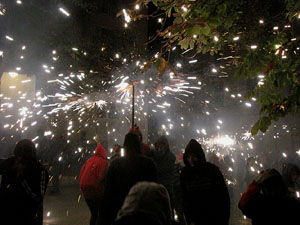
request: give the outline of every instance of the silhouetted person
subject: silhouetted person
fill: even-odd
[[[141,153],[145,156],[149,156],[150,152],[150,146],[147,144],[143,143],[143,136],[141,131],[137,125],[133,125],[135,126],[129,130],[129,133],[132,133],[137,135],[139,139],[141,147]]]
[[[291,197],[297,198],[296,190],[298,189],[298,191],[300,187],[297,183],[297,179],[298,179],[300,174],[300,170],[298,166],[294,164],[288,163],[283,165],[282,176],[286,186],[288,190],[288,195]],[[298,198],[299,200],[299,197]]]
[[[151,159],[146,157],[141,154],[141,147],[140,142],[138,136],[132,133],[128,133],[125,137],[124,143],[125,155],[124,157],[117,158],[111,162],[108,168],[107,173],[105,179],[105,188],[103,206],[103,225],[111,225],[115,219],[118,211],[121,207],[123,202],[131,187],[135,184],[140,181],[157,181],[157,171],[154,163]]]
[[[47,171],[43,167],[37,160],[36,155],[36,149],[34,143],[29,140],[25,139],[18,142],[14,150],[14,157],[4,160],[0,165],[0,174],[2,175],[2,179],[0,189],[0,216],[1,224],[6,225],[22,225],[27,224],[33,225],[38,224],[42,225],[43,218],[42,217],[43,198],[48,184],[49,178]]]
[[[264,171],[249,185],[247,190],[242,196],[239,203],[239,207],[243,213],[243,214],[252,219],[252,224],[255,225],[278,224],[290,225],[299,224],[299,220],[300,204],[296,199],[288,197],[286,188],[282,177],[279,172],[274,169],[269,169]]]
[[[173,186],[175,179],[175,162],[176,158],[175,156],[170,150],[168,139],[164,135],[160,137],[159,137],[157,141],[155,143],[155,150],[151,152],[151,157],[156,165],[158,178],[157,182],[165,186],[168,191],[171,201],[171,205],[173,205]]]
[[[113,150],[111,154],[110,161],[112,161],[117,158],[121,157],[121,146],[117,144],[115,144],[113,148]]]
[[[80,177],[79,176],[80,187],[84,197],[91,212],[90,225],[94,225],[99,224],[100,220],[101,209],[100,207],[103,196],[104,190],[104,174],[105,170],[108,165],[106,158],[106,152],[102,144],[98,144],[97,148],[95,150],[95,155],[86,161],[81,170]]]
[[[119,211],[117,218],[114,225],[171,225],[172,213],[170,201],[167,189],[163,185],[152,182],[139,182],[132,187],[126,197],[122,207]]]
[[[185,166],[182,170],[180,178],[183,196],[183,203],[185,216],[188,224],[203,225],[211,224],[218,225],[223,225],[228,224],[230,215],[230,200],[227,188],[223,176],[218,167],[213,164],[206,161],[205,155],[201,146],[196,140],[192,139],[188,144],[185,150],[184,159]]]

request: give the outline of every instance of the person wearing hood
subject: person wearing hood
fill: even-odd
[[[100,221],[100,217],[101,209],[100,210],[101,202],[102,197],[103,199],[104,187],[104,176],[105,170],[109,164],[106,160],[107,155],[105,150],[103,146],[99,143],[95,150],[95,155],[86,161],[81,170],[79,180],[82,193],[91,212],[90,225],[95,225]]]
[[[172,217],[172,212],[171,207],[170,200],[167,189],[163,185],[152,182],[139,182],[130,189],[121,208],[118,212],[117,218],[114,224],[117,225],[171,225]]]
[[[112,151],[110,159],[110,162],[117,158],[121,157],[121,146],[117,144],[115,144]]]
[[[300,188],[297,182],[297,178],[298,179],[300,174],[300,170],[298,166],[294,164],[290,163],[286,163],[288,164],[284,164],[283,167],[282,173],[283,179],[288,190],[288,194],[290,197],[298,198],[299,200],[299,196],[297,197],[296,190]]]
[[[47,187],[49,181],[49,177],[48,173],[42,165],[37,161],[35,144],[31,140],[23,139],[17,143],[14,149],[14,157],[2,161],[0,165],[0,174],[2,178],[0,181],[0,218],[2,225],[10,225],[8,224],[18,225],[31,224],[29,225],[43,224],[43,200]]]
[[[173,187],[175,176],[175,162],[176,158],[174,154],[170,151],[168,139],[163,134],[155,143],[155,150],[151,152],[151,157],[156,165],[158,178],[157,182],[165,186],[168,191],[172,203],[173,195]]]
[[[102,225],[111,225],[115,219],[118,211],[121,207],[123,202],[131,187],[140,181],[157,182],[157,170],[154,163],[152,159],[149,158],[142,155],[140,142],[138,136],[133,133],[129,133],[125,136],[124,145],[124,157],[120,157],[113,160],[109,166],[105,178],[105,188],[103,204],[103,208]]]
[[[129,133],[132,133],[137,135],[139,139],[141,147],[141,153],[145,156],[149,156],[150,154],[150,147],[149,145],[144,143],[143,140],[143,136],[141,131],[137,125],[133,125],[135,126],[132,128],[130,128]]]
[[[294,225],[299,224],[299,220],[300,204],[296,199],[292,198],[287,195],[287,189],[281,175],[277,170],[273,169],[268,169],[261,172],[252,182],[248,187],[246,192],[242,196],[239,202],[238,208],[242,211],[244,215],[251,219],[253,225],[280,224],[290,225]]]
[[[194,224],[196,225],[201,224],[205,225],[209,224],[220,225],[226,225],[229,223],[230,211],[230,200],[228,190],[222,174],[217,166],[206,161],[205,155],[201,145],[196,140],[192,139],[186,147],[185,152],[183,157],[184,159],[185,166],[182,170],[180,177],[181,189],[182,187],[183,201],[184,213],[188,224]]]

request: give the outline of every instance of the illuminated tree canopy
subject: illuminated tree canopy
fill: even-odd
[[[295,0],[275,0],[260,1],[232,0],[228,1],[218,0],[137,0],[135,8],[127,10],[131,20],[138,20],[144,18],[154,18],[161,24],[161,28],[157,31],[157,38],[162,38],[161,57],[148,61],[151,65],[155,60],[159,72],[164,73],[166,65],[163,57],[176,45],[180,46],[183,51],[182,55],[188,57],[194,57],[198,54],[208,54],[220,56],[234,68],[234,76],[238,78],[244,78],[253,80],[257,83],[249,93],[248,98],[256,97],[260,107],[260,118],[252,128],[252,134],[255,135],[259,130],[265,132],[273,121],[290,114],[296,114],[300,112],[300,61],[299,57],[300,51],[299,29],[300,17],[300,2]],[[146,14],[139,8],[152,8],[155,6],[156,11]]]

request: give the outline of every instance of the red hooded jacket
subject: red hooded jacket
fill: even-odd
[[[108,165],[108,163],[106,160],[107,155],[105,150],[103,146],[100,144],[96,147],[95,154],[95,155],[86,161],[81,170],[79,179],[81,191],[82,191],[84,198],[97,198],[102,196],[103,194],[104,188],[103,184],[104,174],[105,170]]]

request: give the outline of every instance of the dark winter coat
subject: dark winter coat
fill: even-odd
[[[299,224],[299,220],[300,204],[297,200],[286,196],[274,197],[268,197],[262,194],[260,190],[259,186],[254,180],[249,186],[246,192],[243,194],[239,203],[239,207],[243,213],[243,214],[252,219],[252,224],[255,225],[277,224],[286,225],[294,225]]]
[[[151,159],[141,155],[141,153],[133,153],[127,152],[125,157],[116,158],[116,159],[112,161],[107,170],[105,181],[105,187],[103,205],[103,225],[111,225],[115,219],[118,211],[121,207],[123,202],[131,187],[135,184],[140,181],[157,181],[157,171],[154,163]]]
[[[173,186],[175,179],[175,162],[176,158],[174,154],[170,151],[169,146],[167,139],[163,138],[165,136],[163,136],[157,140],[156,144],[158,144],[161,142],[166,142],[164,146],[167,146],[161,151],[152,151],[151,153],[151,157],[153,160],[156,166],[157,170],[157,174],[158,178],[157,182],[164,185],[167,189],[171,197],[173,194]]]
[[[100,143],[96,148],[95,153],[95,155],[86,161],[81,170],[79,179],[81,191],[82,191],[84,198],[89,199],[99,198],[103,195],[104,189],[104,182],[103,184],[105,168],[106,169],[108,165],[108,164],[106,160],[106,156],[107,156],[106,152],[104,148]]]
[[[187,146],[183,157],[185,165],[181,172],[180,179],[182,190],[184,211],[188,225],[193,221],[196,225],[200,224],[207,225],[205,224],[223,225],[228,224],[230,215],[230,200],[228,191],[223,176],[217,166],[206,161],[205,155],[200,144],[195,140],[192,139]],[[197,164],[192,167],[187,160],[188,154],[192,153],[196,154],[199,160]]]
[[[150,152],[150,146],[148,144],[142,143],[141,144],[141,151],[142,155],[147,156],[149,156]]]
[[[126,197],[122,207],[119,211],[115,224],[118,225],[123,225],[127,224],[134,225],[171,225],[171,217],[172,213],[169,196],[166,188],[162,185],[156,183],[150,182],[139,182],[130,189],[130,191]]]
[[[297,183],[292,180],[292,174],[293,172],[297,174],[298,176],[300,175],[300,171],[298,166],[294,164],[288,163],[289,164],[285,164],[282,171],[282,177],[286,186],[288,189],[288,193],[290,197],[297,197],[296,192],[295,194],[297,188],[298,190],[300,187]]]
[[[17,175],[17,171],[14,167],[15,162],[15,158],[10,158],[0,163],[0,175],[2,175],[0,190],[0,219],[2,225],[8,225],[12,224],[17,225],[22,225],[27,224],[33,225],[37,224],[38,219],[37,215],[38,209],[42,206],[44,194],[45,194],[49,179],[48,173],[39,162],[27,167],[24,171],[23,175]]]

